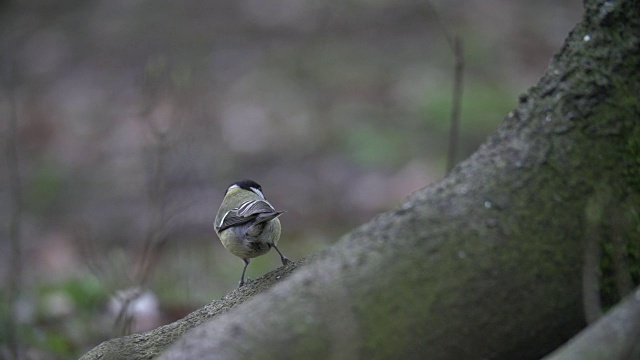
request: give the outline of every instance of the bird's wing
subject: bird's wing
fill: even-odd
[[[266,200],[254,200],[245,202],[238,207],[227,212],[223,217],[218,227],[218,231],[222,231],[231,227],[245,224],[254,220],[262,215],[276,214],[278,213]]]
[[[237,215],[245,217],[257,216],[261,214],[277,212],[267,201],[263,200],[254,200],[252,201],[248,201],[243,203],[237,209]]]

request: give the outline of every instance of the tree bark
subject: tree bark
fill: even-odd
[[[594,235],[586,229],[598,229],[599,242],[607,241],[608,209],[623,214],[634,210],[636,215],[616,221],[617,233],[639,242],[640,163],[640,7],[635,0],[586,0],[584,19],[576,26],[538,84],[520,97],[520,104],[478,151],[440,182],[414,193],[399,208],[380,215],[351,233],[282,282],[242,303],[244,292],[262,285],[261,280],[210,305],[225,308],[238,307],[221,315],[203,309],[177,322],[149,333],[108,341],[85,355],[83,359],[120,359],[126,353],[129,359],[151,358],[175,341],[160,359],[270,359],[274,358],[337,359],[427,358],[432,359],[537,359],[557,348],[585,326],[582,297],[582,279],[586,239]],[[270,274],[271,279],[294,268],[288,266]]]
[[[586,329],[573,339],[543,360],[598,360],[621,359],[640,359],[640,287],[595,324]]]

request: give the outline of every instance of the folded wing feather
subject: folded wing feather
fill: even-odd
[[[222,231],[231,227],[242,225],[255,220],[256,218],[272,219],[281,213],[276,211],[266,200],[254,200],[252,201],[248,201],[236,208],[229,211],[224,215],[218,228],[218,231]]]

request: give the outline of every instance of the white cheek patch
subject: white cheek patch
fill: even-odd
[[[260,189],[256,189],[258,188],[251,187],[251,190],[259,196],[264,200],[265,198],[263,194]]]

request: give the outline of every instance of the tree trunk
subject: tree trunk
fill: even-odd
[[[584,20],[576,26],[538,84],[521,97],[519,105],[480,149],[441,181],[413,194],[397,209],[383,214],[352,232],[285,280],[219,317],[205,308],[178,322],[147,333],[105,342],[82,359],[150,358],[180,337],[161,359],[262,359],[285,358],[323,359],[392,358],[467,359],[535,359],[551,352],[584,327],[582,284],[586,242],[596,234],[599,242],[608,241],[607,229],[613,221],[610,214],[633,213],[624,220],[616,219],[617,233],[632,241],[639,242],[640,160],[640,7],[635,0],[586,0]],[[226,310],[243,301],[247,293],[275,281],[276,271],[263,283],[257,281],[211,305]],[[180,336],[198,323],[195,330]],[[292,265],[277,271],[291,271]]]

